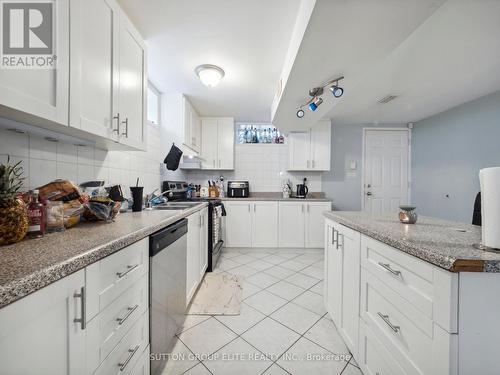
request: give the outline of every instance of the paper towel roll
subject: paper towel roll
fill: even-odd
[[[488,247],[495,248],[500,248],[500,167],[494,168],[487,168],[480,170],[479,176],[480,180],[481,192],[482,230],[482,244]]]

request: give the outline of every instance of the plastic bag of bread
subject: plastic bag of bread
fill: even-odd
[[[38,188],[41,199],[46,199],[52,201],[63,201],[63,208],[64,226],[68,228],[73,226],[79,222],[81,215],[84,211],[84,207],[82,203],[86,202],[88,198],[73,182],[66,180],[58,179]]]
[[[92,197],[88,202],[84,204],[85,210],[83,216],[86,220],[91,221],[113,221],[116,216],[119,212],[121,206],[121,202],[116,202],[108,197]]]

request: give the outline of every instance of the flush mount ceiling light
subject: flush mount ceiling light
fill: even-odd
[[[205,86],[210,87],[216,87],[220,82],[223,77],[224,77],[225,73],[223,69],[215,65],[205,64],[196,66],[195,71],[200,80]]]
[[[304,104],[299,107],[296,113],[298,118],[302,118],[306,115],[302,108],[308,106],[310,110],[314,112],[323,102],[321,96],[324,92],[324,89],[328,86],[330,86],[329,89],[335,98],[339,98],[344,94],[344,89],[339,86],[339,81],[344,80],[344,75],[339,77],[335,78],[318,87],[315,87],[309,90],[309,95],[311,98]]]

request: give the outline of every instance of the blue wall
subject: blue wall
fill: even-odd
[[[471,222],[474,198],[479,190],[479,169],[487,167],[500,166],[500,91],[454,108],[416,123],[412,135],[412,200],[420,214],[464,222]]]

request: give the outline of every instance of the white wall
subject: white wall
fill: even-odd
[[[235,147],[235,171],[186,171],[187,180],[196,184],[207,185],[207,179],[215,180],[222,174],[226,181],[231,180],[249,180],[250,184],[250,190],[254,192],[281,192],[282,180],[291,179],[293,185],[301,183],[303,178],[307,176],[309,189],[312,193],[321,191],[321,172],[286,172],[289,162],[288,145],[284,144],[237,144]]]

